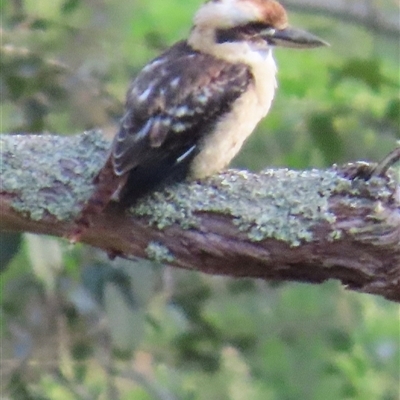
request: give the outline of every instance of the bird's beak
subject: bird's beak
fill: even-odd
[[[261,35],[269,43],[273,45],[282,47],[299,48],[311,48],[323,46],[329,46],[329,44],[316,36],[305,31],[294,28],[288,27],[280,30],[278,29],[270,29]]]

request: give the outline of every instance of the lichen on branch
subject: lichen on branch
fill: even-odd
[[[365,163],[355,163],[342,167],[335,167],[325,170],[294,171],[286,169],[269,169],[258,174],[246,171],[230,170],[201,181],[187,182],[169,186],[144,197],[127,211],[113,204],[93,219],[93,223],[81,238],[83,242],[102,249],[114,256],[152,258],[179,267],[199,270],[207,273],[246,277],[319,283],[329,279],[339,279],[347,288],[381,295],[389,299],[400,301],[400,187],[393,169],[384,174],[369,174],[375,167]],[[94,189],[92,180],[104,163],[109,145],[99,131],[73,136],[38,135],[4,135],[0,137],[2,167],[0,201],[0,229],[67,236],[73,225],[73,221]]]

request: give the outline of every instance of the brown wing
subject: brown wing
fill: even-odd
[[[145,67],[132,83],[127,94],[126,113],[122,120],[120,129],[114,140],[112,150],[112,160],[115,174],[120,176],[139,166],[162,162],[161,158],[173,155],[177,160],[195,147],[200,137],[206,134],[205,128],[210,121],[215,121],[220,115],[229,110],[231,105],[246,89],[253,79],[247,66],[240,64],[231,64],[212,56],[194,51],[184,42],[180,42]]]
[[[69,236],[71,240],[77,241],[85,230],[90,226],[94,216],[101,213],[116,193],[123,204],[128,204],[155,187],[161,182],[185,176],[185,169],[198,150],[199,139],[210,131],[218,117],[228,111],[233,103],[246,89],[253,79],[249,70],[245,65],[228,63],[211,56],[194,51],[184,42],[180,42],[143,69],[132,83],[127,93],[126,112],[121,122],[120,129],[114,139],[110,155],[106,163],[95,179],[96,189],[75,221],[76,226]]]

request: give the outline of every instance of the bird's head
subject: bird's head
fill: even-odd
[[[324,41],[309,33],[289,26],[285,9],[276,0],[209,0],[199,9],[194,18],[194,27],[192,31],[192,38],[200,44],[208,41],[216,45],[246,43],[255,48],[270,48],[276,46],[299,48],[312,48],[327,45]]]

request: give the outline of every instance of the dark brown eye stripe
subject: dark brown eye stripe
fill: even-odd
[[[216,39],[217,43],[234,42],[248,40],[250,40],[262,31],[272,27],[271,26],[263,23],[257,22],[253,22],[251,23],[226,29],[220,29],[216,31]]]

